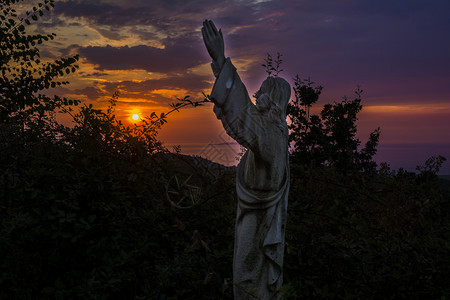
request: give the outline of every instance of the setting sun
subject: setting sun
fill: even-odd
[[[139,115],[137,114],[133,114],[132,117],[132,119],[136,121],[139,120]]]

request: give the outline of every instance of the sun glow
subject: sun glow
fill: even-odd
[[[133,120],[135,121],[139,120],[139,115],[137,114],[133,114],[132,117]]]

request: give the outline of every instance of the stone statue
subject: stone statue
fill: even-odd
[[[238,300],[245,299],[280,299],[281,295],[278,290],[282,284],[282,272],[289,183],[288,129],[286,122],[286,112],[290,96],[290,86],[286,80],[278,77],[268,77],[255,95],[256,105],[252,103],[246,89],[230,59],[225,57],[223,36],[221,30],[218,31],[212,21],[204,20],[202,32],[205,45],[212,60],[212,68],[216,79],[210,97],[214,104],[214,112],[228,134],[240,144],[248,149],[242,158],[237,168],[236,187],[238,199],[233,265],[234,298]]]

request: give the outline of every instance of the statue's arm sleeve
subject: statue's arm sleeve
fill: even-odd
[[[255,154],[267,157],[264,144],[268,137],[270,129],[268,128],[271,124],[264,124],[264,118],[260,115],[255,106],[251,101],[245,86],[237,73],[236,69],[228,58],[217,77],[212,91],[210,97],[215,104],[214,111],[218,119],[220,119],[226,132],[240,144],[254,152]]]

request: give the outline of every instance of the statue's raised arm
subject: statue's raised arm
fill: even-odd
[[[212,21],[206,19],[203,23],[202,34],[206,48],[212,59],[212,68],[216,79],[210,97],[214,104],[214,112],[228,134],[240,144],[248,149],[237,167],[236,188],[238,198],[233,263],[234,300],[251,299],[281,299],[279,289],[282,284],[282,273],[289,180],[288,129],[286,122],[286,111],[290,96],[290,86],[284,79],[277,77],[267,77],[256,94],[256,105],[252,103],[246,88],[230,59],[225,57],[222,31],[217,29]]]
[[[208,52],[212,59],[216,69],[219,74],[222,67],[225,62],[224,47],[224,42],[223,35],[221,29],[218,32],[214,23],[210,20],[206,20],[203,22],[202,33],[204,42]]]

